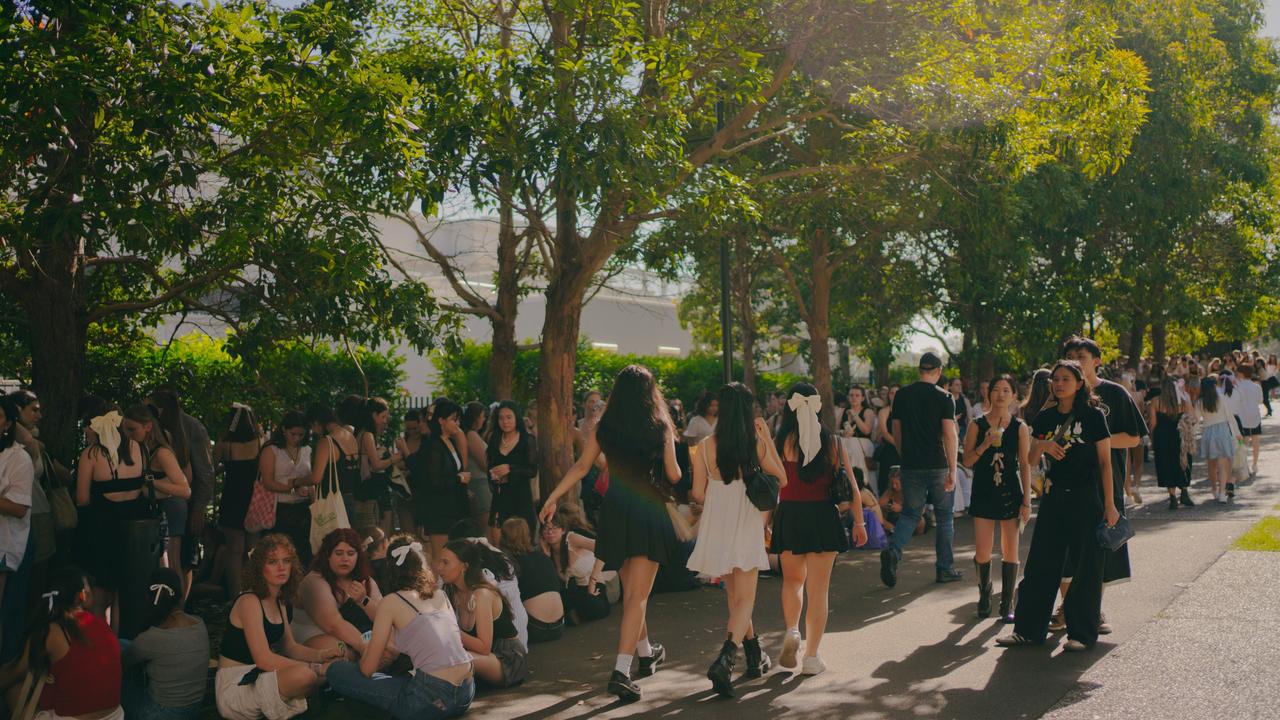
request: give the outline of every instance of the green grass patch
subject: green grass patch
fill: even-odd
[[[1280,552],[1280,518],[1274,517],[1266,517],[1259,521],[1235,542],[1233,547],[1240,550]]]

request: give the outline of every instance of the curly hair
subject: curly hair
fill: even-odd
[[[273,533],[262,537],[252,550],[243,568],[241,581],[242,587],[260,598],[268,598],[269,590],[263,572],[269,555],[276,550],[284,552],[293,568],[288,579],[278,594],[281,600],[292,603],[302,579],[303,573],[296,549],[289,538],[283,534]]]
[[[413,535],[399,532],[390,539],[387,563],[383,574],[388,586],[383,590],[388,593],[400,591],[413,591],[426,598],[433,597],[437,584],[437,579],[423,553],[421,541]],[[402,562],[395,559],[393,553],[405,546],[410,546],[405,552]],[[419,543],[417,548],[410,547],[415,543]]]
[[[331,556],[338,544],[345,543],[354,549],[357,555],[355,566],[352,571],[349,579],[367,583],[372,574],[363,537],[356,530],[349,528],[337,528],[325,536],[319,549],[313,558],[310,570],[321,575],[329,585],[336,599],[340,595],[336,577],[330,563]]]

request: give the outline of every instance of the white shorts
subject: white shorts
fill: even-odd
[[[40,712],[33,716],[33,720],[73,720],[58,715],[52,711],[45,710]],[[117,707],[114,712],[100,719],[101,720],[125,720],[125,715],[122,707]]]
[[[285,720],[307,711],[307,702],[305,698],[286,700],[280,696],[277,672],[262,672],[252,685],[240,685],[242,678],[252,670],[253,666],[246,665],[218,669],[215,678],[215,689],[216,707],[221,717],[230,720],[257,720],[264,717],[270,720]]]

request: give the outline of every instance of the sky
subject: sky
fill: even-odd
[[[1265,34],[1274,37],[1280,37],[1280,0],[1265,0],[1265,4],[1266,23]]]

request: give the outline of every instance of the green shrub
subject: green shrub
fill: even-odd
[[[719,355],[696,353],[686,357],[624,355],[589,347],[584,341],[578,348],[576,373],[574,383],[575,399],[580,399],[588,390],[597,389],[607,393],[618,373],[629,364],[646,365],[654,374],[667,398],[680,398],[689,410],[702,390],[718,388],[722,382],[722,364]],[[435,355],[433,359],[439,372],[438,392],[460,402],[478,399],[488,402],[493,396],[488,374],[491,349],[490,344],[467,341],[460,351]],[[515,363],[514,400],[525,406],[536,396],[539,351],[535,349],[519,350]],[[757,391],[759,395],[784,388],[801,377],[783,373],[762,373],[758,376]],[[742,368],[735,365],[735,376],[741,378]]]

